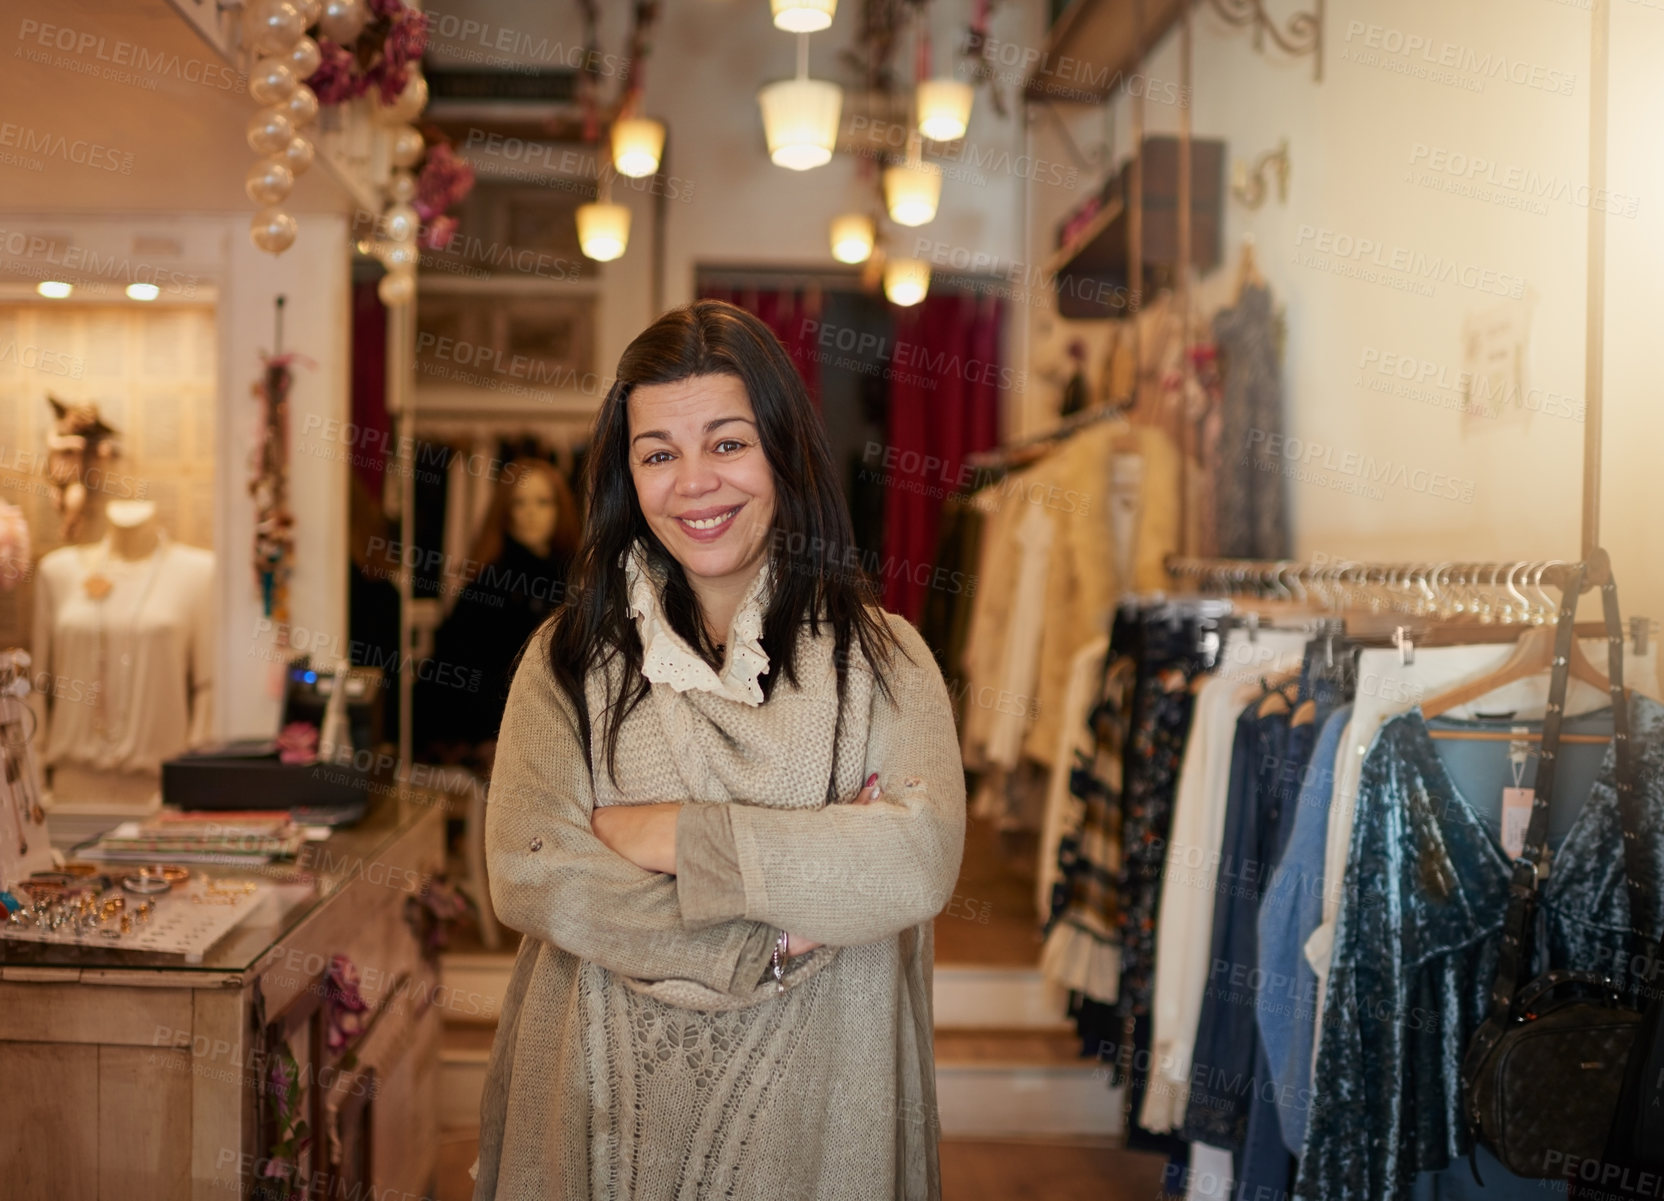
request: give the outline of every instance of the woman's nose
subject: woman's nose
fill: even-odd
[[[700,456],[686,456],[679,461],[677,468],[676,489],[679,494],[685,496],[697,496],[713,491],[720,486],[720,480],[712,465]]]

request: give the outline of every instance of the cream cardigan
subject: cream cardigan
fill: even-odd
[[[965,812],[964,779],[947,692],[927,645],[902,618],[885,614],[903,649],[888,672],[892,697],[883,697],[863,663],[849,670],[835,794],[852,799],[869,773],[878,772],[882,798],[868,805],[825,804],[836,712],[830,639],[802,637],[798,688],[781,680],[762,706],[658,681],[620,730],[616,787],[600,761],[601,678],[587,684],[598,771],[585,770],[571,706],[552,679],[545,636],[533,637],[510,690],[487,807],[486,840],[492,900],[500,919],[523,934],[491,1057],[482,1106],[476,1199],[666,1201],[710,1196],[751,1201],[936,1201],[940,1196],[932,1030],[932,920],[951,898],[962,856]],[[648,873],[608,849],[589,829],[594,805],[686,800],[678,822],[678,874]],[[773,937],[781,927],[827,945],[792,962],[783,996],[765,976]]]

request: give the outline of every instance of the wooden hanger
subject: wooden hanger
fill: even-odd
[[[1519,638],[1513,654],[1495,671],[1453,688],[1423,703],[1421,707],[1424,719],[1432,719],[1515,682],[1541,674],[1551,669],[1556,631],[1551,625],[1528,628]],[[1574,638],[1572,642],[1569,667],[1570,676],[1604,692],[1610,690],[1610,681],[1591,664]],[[1435,731],[1433,737],[1481,740],[1521,740],[1540,741],[1541,734],[1516,735],[1505,731]],[[1561,741],[1601,743],[1609,741],[1609,736],[1564,734]]]

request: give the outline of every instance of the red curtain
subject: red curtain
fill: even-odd
[[[721,300],[746,310],[764,322],[782,343],[803,381],[815,406],[820,406],[820,373],[815,351],[815,336],[821,316],[819,291],[770,291],[707,286],[703,291],[703,298]]]
[[[998,444],[1001,384],[1007,382],[999,363],[1004,304],[996,298],[959,295],[931,295],[914,307],[895,309],[895,336],[891,363],[885,506],[885,607],[915,622],[920,616],[935,557],[941,509],[945,496],[974,490],[974,473],[963,465],[964,456]]]

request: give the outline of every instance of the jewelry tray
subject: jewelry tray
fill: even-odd
[[[116,937],[107,937],[98,930],[44,930],[31,925],[21,926],[0,922],[0,938],[24,941],[93,947],[105,950],[131,950],[182,955],[187,963],[200,962],[207,950],[228,932],[252,915],[274,893],[270,885],[258,883],[252,893],[220,894],[210,902],[199,880],[192,880],[188,886],[153,898],[126,897],[130,907],[142,899],[156,900],[155,912],[143,922],[136,922],[129,933]],[[104,893],[100,899],[124,895],[118,887]]]

